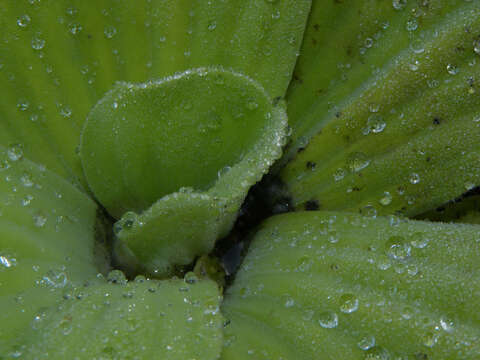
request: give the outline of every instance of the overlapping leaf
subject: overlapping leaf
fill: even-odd
[[[314,3],[295,79],[288,93],[289,121],[293,129],[292,142],[284,161],[295,157],[280,173],[293,197],[293,204],[299,208],[315,208],[415,215],[431,209],[480,184],[479,171],[480,100],[478,86],[480,59],[480,8],[478,2],[432,0],[428,1],[402,1],[330,2],[326,7],[320,0]]]
[[[354,214],[327,212],[300,212],[273,217],[261,226],[250,247],[249,252],[232,286],[228,291],[222,308],[227,321],[223,359],[244,359],[250,356],[256,359],[317,359],[321,353],[321,359],[474,359],[480,351],[480,318],[477,310],[480,291],[480,267],[478,261],[480,253],[480,228],[473,225],[452,225],[402,220],[395,217],[369,218]]]

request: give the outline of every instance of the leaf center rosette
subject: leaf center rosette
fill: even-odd
[[[116,237],[116,253],[123,262],[139,271],[159,276],[169,275],[177,267],[191,263],[195,257],[210,252],[216,240],[226,235],[232,227],[242,203],[250,187],[260,180],[274,161],[280,157],[286,136],[287,119],[284,107],[275,103],[258,83],[243,75],[218,68],[198,68],[159,80],[139,84],[118,83],[91,109],[81,136],[80,152],[83,168],[91,190],[97,199],[118,222],[113,226]]]

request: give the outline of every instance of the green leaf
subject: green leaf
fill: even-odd
[[[274,217],[266,221],[255,235],[246,258],[231,287],[227,291],[221,310],[230,323],[225,329],[225,346],[222,359],[244,359],[250,355],[257,359],[317,359],[320,353],[323,359],[474,359],[480,351],[480,317],[477,310],[480,291],[480,227],[471,225],[435,224],[426,222],[402,220],[396,217],[369,218],[354,214],[330,212],[299,212]]]
[[[288,94],[289,120],[293,130],[291,143],[283,162],[293,159],[280,173],[293,197],[293,204],[298,208],[309,208],[316,202],[321,209],[355,211],[374,207],[379,214],[399,213],[415,216],[460,195],[473,186],[480,184],[478,137],[480,133],[479,121],[480,103],[477,77],[480,64],[478,38],[480,34],[480,7],[478,2],[435,0],[426,2],[379,1],[366,1],[353,4],[345,2],[331,2],[326,7],[319,1],[314,4],[295,78]]]
[[[186,0],[121,0],[117,1],[105,0],[20,0],[16,1],[3,1],[0,11],[0,26],[3,30],[0,39],[0,82],[2,86],[0,101],[0,144],[7,146],[13,143],[22,143],[27,157],[75,183],[87,187],[76,150],[82,126],[89,111],[116,81],[142,82],[155,78],[162,78],[187,69],[205,66],[222,66],[250,76],[261,83],[272,98],[283,97],[290,80],[310,7],[310,0],[286,0],[281,2],[258,0],[239,1],[233,0],[194,1]]]
[[[17,145],[6,149],[0,146],[0,303],[2,310],[0,317],[0,349],[5,349],[7,344],[16,339],[19,335],[41,313],[43,308],[52,305],[61,298],[62,292],[66,289],[77,285],[84,280],[93,277],[97,272],[94,248],[96,204],[77,189],[57,175],[31,162],[23,157],[22,148]]]
[[[280,157],[287,123],[284,107],[274,104],[258,83],[242,75],[219,69],[211,68],[193,70],[157,81],[141,84],[118,83],[92,110],[83,130],[80,152],[84,169],[90,188],[109,213],[118,218],[127,212],[115,228],[121,243],[120,248],[122,258],[131,264],[127,257],[136,257],[139,264],[150,273],[160,275],[168,273],[172,265],[187,265],[197,256],[207,253],[213,248],[215,240],[224,235],[230,230],[249,188],[258,181],[274,161]],[[139,217],[134,213],[142,212]]]
[[[22,354],[24,359],[63,359],[75,356],[82,359],[135,359],[218,359],[221,351],[223,318],[219,310],[220,297],[216,284],[211,281],[198,281],[190,276],[188,280],[154,281],[139,277],[133,282],[127,283],[121,272],[113,271],[108,278],[115,283],[100,281],[94,282],[69,294],[58,306],[47,313],[41,323],[24,336],[24,345],[17,351]]]

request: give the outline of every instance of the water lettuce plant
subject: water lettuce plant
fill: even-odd
[[[477,359],[480,353],[480,192],[480,3],[475,0],[139,0],[0,0],[0,234],[0,359],[404,359]]]

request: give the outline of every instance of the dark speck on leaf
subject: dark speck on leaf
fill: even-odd
[[[316,200],[310,200],[305,203],[305,210],[310,211],[314,211],[319,209],[319,202]]]
[[[435,125],[439,125],[441,121],[439,118],[434,118],[433,121],[434,126]]]
[[[310,170],[314,170],[316,166],[316,163],[311,161],[307,161],[306,166],[306,168]]]

